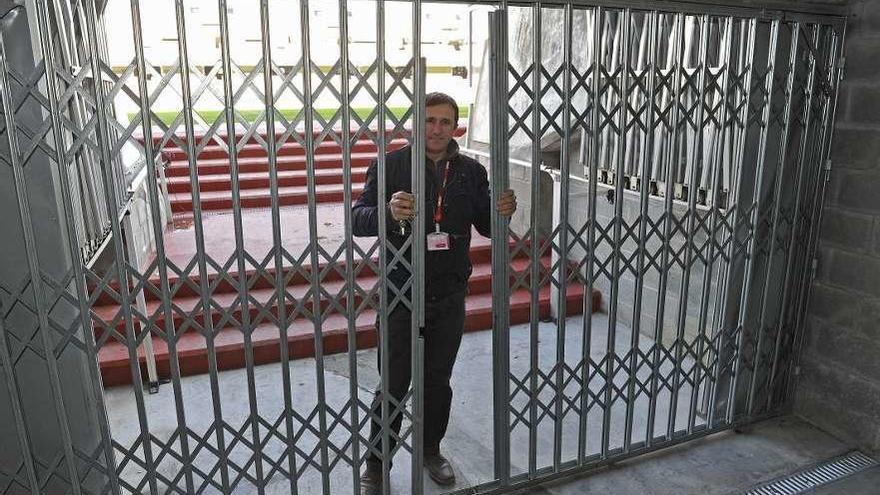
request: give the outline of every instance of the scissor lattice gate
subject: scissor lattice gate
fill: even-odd
[[[790,397],[804,304],[811,275],[817,218],[828,170],[826,162],[835,102],[841,34],[837,22],[797,17],[754,17],[735,12],[669,12],[612,7],[531,4],[496,14],[492,97],[501,110],[493,114],[492,146],[495,188],[517,182],[501,163],[545,163],[517,173],[532,205],[554,205],[553,221],[542,221],[541,208],[532,208],[530,221],[510,231],[515,243],[511,251],[496,243],[496,293],[500,294],[497,326],[505,327],[506,256],[521,250],[533,261],[552,254],[553,266],[543,274],[534,262],[529,276],[554,292],[559,309],[570,303],[567,293],[579,284],[604,291],[607,315],[582,319],[559,318],[554,328],[545,328],[533,313],[528,366],[510,361],[508,334],[497,334],[496,410],[502,421],[496,425],[496,463],[500,480],[522,480],[613,461],[724,429],[779,411]],[[539,182],[545,172],[557,182],[551,204]],[[523,40],[524,25],[533,29]],[[525,282],[513,275],[513,286]]]
[[[356,154],[365,141],[375,146],[383,198],[384,151],[405,138],[421,150],[426,68],[421,61],[423,2],[259,2],[257,16],[230,22],[238,3],[40,0],[2,12],[0,44],[0,184],[9,242],[0,265],[0,359],[2,373],[0,493],[351,493],[369,449],[398,465],[386,478],[407,493],[423,493],[420,320],[412,321],[413,391],[402,404],[382,403],[382,450],[367,442],[370,394],[359,375],[358,328],[400,304],[423,314],[425,224],[418,220],[402,249],[386,246],[386,211],[379,207],[379,238],[354,240],[347,206],[336,240],[322,234],[331,213],[319,204],[320,147],[335,142],[343,158],[343,204],[352,203]],[[791,396],[825,182],[843,39],[842,19],[708,7],[699,12],[559,2],[500,4],[491,16],[490,61],[476,105],[489,103],[492,190],[519,190],[520,211],[511,222],[493,217],[493,291],[491,469],[467,492],[502,492],[671,445],[775,414]],[[190,251],[165,250],[165,152],[171,147],[186,164],[192,213],[175,219],[191,223]],[[200,180],[203,161],[220,153],[230,179],[232,250],[217,249],[209,227],[209,186]],[[170,380],[155,397],[137,386],[106,400],[98,361],[121,352],[131,383],[155,380],[151,355],[162,352],[159,372]],[[373,38],[411,37],[404,53],[313,40],[316,24],[338,21],[339,39],[348,40],[352,22],[374,26]],[[242,184],[253,152],[265,155],[270,193],[263,224],[249,211]],[[306,204],[294,216],[284,216],[286,147],[301,147]],[[229,342],[241,344],[239,381],[218,370]],[[193,344],[203,349],[207,374],[193,382],[184,378]],[[530,324],[511,327],[512,298],[527,293]],[[400,288],[382,277],[385,266],[404,265],[412,275]],[[330,365],[323,346],[332,338],[345,340],[348,352]],[[390,448],[388,423],[398,414],[406,419],[396,447]],[[147,239],[132,238],[128,219],[141,211]],[[144,197],[125,195],[141,164]],[[152,36],[144,19],[161,19],[168,36]],[[191,18],[208,8],[216,20],[195,29]],[[425,194],[422,166],[413,167],[413,191]],[[313,358],[298,361],[292,353],[301,337]],[[539,299],[550,293],[555,317],[549,321]],[[251,45],[233,46],[230,32],[241,29]],[[603,292],[605,311],[593,312],[593,289]],[[108,66],[109,52],[124,53],[124,67]],[[330,65],[315,63],[316,52],[335,51]],[[279,365],[256,366],[266,353],[275,353]],[[126,402],[135,404],[130,417],[118,417]],[[346,331],[325,333],[340,318]],[[143,243],[155,253],[144,258],[136,251]],[[86,261],[104,242],[104,257]]]

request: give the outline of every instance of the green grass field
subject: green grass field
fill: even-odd
[[[223,110],[218,109],[216,110],[201,110],[196,112],[207,122],[212,123],[220,116]],[[243,109],[237,111],[249,122],[253,122],[263,113],[263,109]],[[179,112],[171,111],[153,112],[167,125],[171,124],[177,116]],[[356,107],[351,110],[362,119],[366,119],[374,109],[368,107]],[[316,113],[326,120],[329,120],[338,109],[326,108],[315,109]],[[288,120],[295,118],[302,109],[281,109],[280,112]],[[389,109],[394,116],[399,119],[405,114],[408,109],[407,107],[390,107]],[[468,115],[468,108],[464,107],[460,109],[460,119],[465,119]],[[135,118],[136,113],[129,113],[130,120]]]

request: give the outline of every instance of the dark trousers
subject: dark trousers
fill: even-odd
[[[424,446],[426,455],[438,453],[440,442],[445,435],[448,424],[452,398],[450,379],[462,337],[465,311],[463,292],[435,300],[426,299],[424,338]],[[411,342],[410,311],[398,306],[388,317],[389,370],[383,375],[388,381],[389,395],[398,403],[402,400],[410,387],[411,377]],[[382,452],[382,432],[380,423],[374,419],[371,423],[370,444],[376,446],[376,452]],[[396,408],[394,402],[389,402],[389,410],[393,418],[391,425],[393,433],[399,433],[403,414],[402,407]],[[381,418],[381,382],[376,390],[371,407],[373,418]],[[372,452],[368,455],[367,463],[375,465],[382,461]],[[389,451],[393,449],[396,443],[392,435]],[[381,355],[379,353],[379,368],[381,373]]]

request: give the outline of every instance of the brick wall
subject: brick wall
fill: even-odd
[[[832,154],[833,168],[827,194],[820,234],[818,274],[812,289],[795,411],[830,432],[870,450],[880,450],[880,62],[880,0],[852,2],[846,42],[846,78],[842,85]]]

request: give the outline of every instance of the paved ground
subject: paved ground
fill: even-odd
[[[812,493],[812,495],[874,495],[880,492],[880,466],[858,473],[831,485],[819,488]]]
[[[759,424],[745,434],[723,433],[658,453],[616,465],[579,480],[533,488],[524,493],[567,495],[590,493],[622,495],[731,495],[850,450],[847,446],[796,418],[782,418]],[[443,448],[459,472],[454,491],[492,481],[491,332],[466,334],[452,381],[455,392],[451,425]],[[283,410],[280,363],[256,367],[251,378],[245,370],[224,371],[218,375],[217,394],[225,422],[249,439],[248,379],[253,380],[258,414],[273,423]],[[326,356],[324,367],[328,403],[346,421],[350,416],[349,402],[353,390],[361,401],[368,403],[377,378],[374,348],[350,356],[346,354]],[[189,429],[213,443],[210,427],[214,417],[211,384],[206,375],[183,378],[180,393]],[[115,440],[126,446],[133,445],[140,430],[131,387],[120,387],[106,391],[111,427]],[[145,406],[150,432],[161,441],[171,438],[177,424],[172,386],[164,385],[158,395],[147,396]],[[317,394],[315,359],[303,359],[291,363],[290,376],[294,408],[306,418],[313,411]],[[530,334],[527,326],[511,327],[511,373],[523,377],[530,362]],[[543,372],[548,373],[555,359],[556,343],[555,324],[541,324],[537,356]],[[528,465],[528,430],[519,424],[512,433],[512,463],[514,473],[525,472]],[[551,465],[554,439],[552,421],[546,418],[535,439],[537,466]],[[392,477],[393,494],[409,494],[411,462],[404,451],[396,457]],[[344,460],[335,465],[330,480],[332,495],[351,493],[355,473]],[[581,351],[581,317],[567,319],[566,361],[571,365]],[[297,461],[304,471],[299,482],[299,494],[321,494],[321,475],[299,455]],[[577,417],[563,423],[562,455],[565,460],[576,454]],[[609,437],[610,446],[622,445],[626,412],[625,407],[614,408]],[[602,430],[602,418],[597,413],[588,420],[588,452],[598,452]],[[636,401],[634,440],[644,439],[648,401]],[[594,331],[591,352],[597,362],[606,350],[605,331]],[[307,456],[315,452],[316,436],[306,430],[296,444]],[[230,459],[243,464],[249,456],[230,432]],[[669,398],[659,398],[656,434],[665,431]],[[284,459],[283,443],[270,439],[262,450],[275,458]],[[290,493],[289,483],[279,477],[268,485],[267,493]],[[629,331],[619,328],[616,347],[619,356],[629,348]],[[348,431],[339,426],[328,436],[335,445],[345,445]],[[175,476],[181,467],[167,458],[158,471]],[[209,469],[217,461],[203,451],[195,463]],[[131,463],[123,476],[135,480],[143,476],[143,471]],[[593,324],[596,329],[608,328],[605,315],[594,316]],[[449,492],[426,480],[426,494]],[[687,425],[687,413],[676,420],[677,429]],[[241,486],[235,493],[254,493],[252,487]],[[522,394],[512,402],[522,407]],[[686,402],[681,403],[678,410],[687,412]],[[681,396],[690,397],[690,390],[684,389]]]

